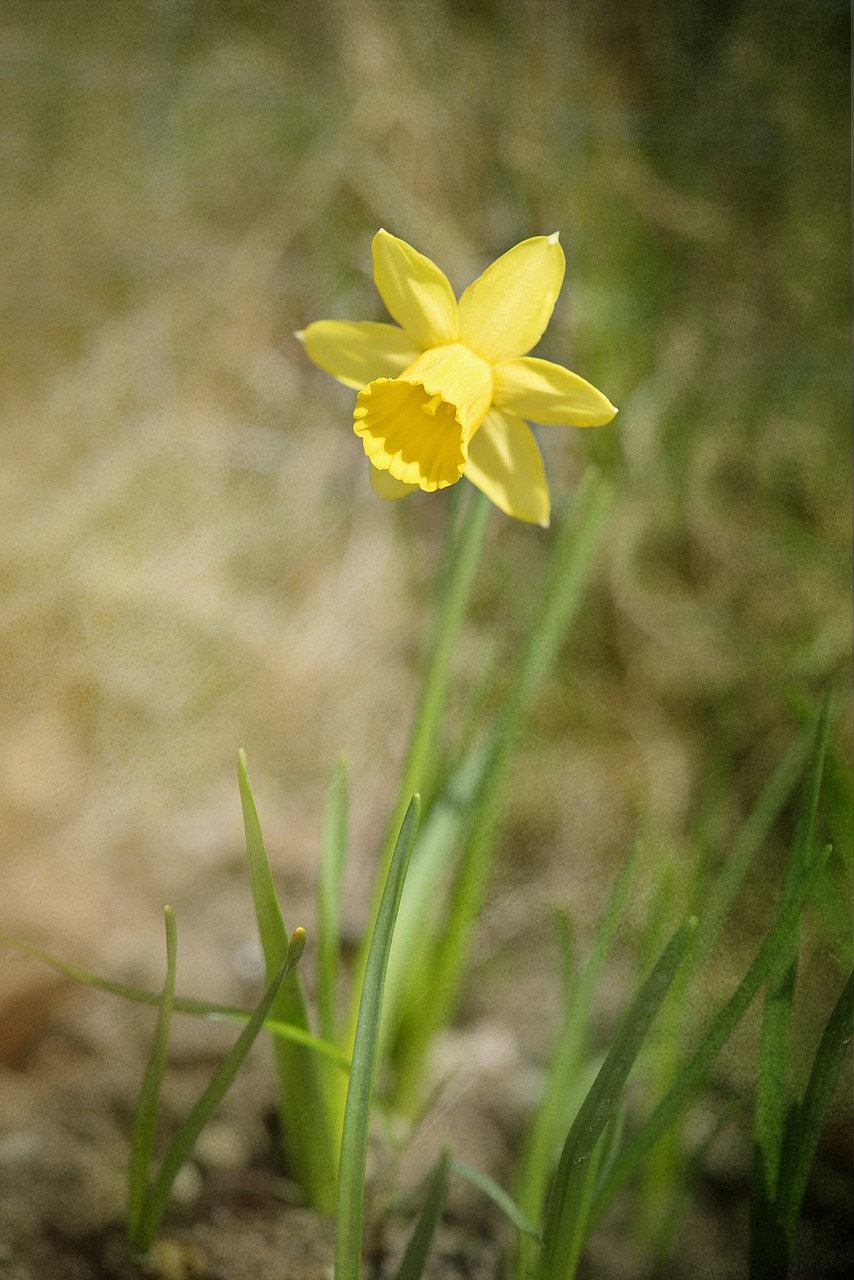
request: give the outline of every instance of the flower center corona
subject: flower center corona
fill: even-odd
[[[361,437],[366,454],[377,469],[386,470],[397,479],[429,491],[446,487],[460,479],[467,460],[469,442],[481,425],[493,398],[492,370],[487,362],[460,343],[427,349],[397,379],[379,378],[360,391],[354,413],[354,431]]]

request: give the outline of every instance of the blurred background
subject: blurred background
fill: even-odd
[[[848,12],[840,0],[639,0],[468,0],[312,0],[1,0],[0,13],[1,428],[0,433],[0,926],[108,973],[160,973],[163,902],[177,907],[185,988],[220,996],[233,953],[252,934],[235,778],[235,750],[245,748],[290,924],[310,924],[323,787],[338,754],[349,758],[354,798],[348,929],[357,933],[410,716],[449,495],[422,495],[393,506],[375,499],[351,424],[352,395],[308,364],[292,332],[319,318],[385,319],[370,277],[370,237],[383,225],[438,261],[459,291],[496,256],[524,237],[560,230],[568,279],[539,354],[575,368],[621,408],[614,424],[592,432],[540,432],[558,517],[591,461],[613,478],[617,499],[582,616],[529,722],[512,785],[484,956],[483,1006],[501,998],[488,961],[557,898],[587,938],[616,871],[639,835],[670,879],[650,879],[649,895],[688,879],[700,855],[720,863],[766,780],[832,688],[840,688],[820,824],[836,849],[813,926],[816,981],[834,995],[849,931],[845,865],[851,855]],[[494,701],[527,629],[553,535],[495,515],[455,673],[458,699],[495,661]],[[792,811],[762,854],[732,945],[748,956],[774,902]],[[9,955],[0,994],[35,978]]]

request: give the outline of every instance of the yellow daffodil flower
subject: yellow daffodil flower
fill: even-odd
[[[382,497],[397,499],[419,488],[428,491],[445,488],[465,476],[504,512],[521,520],[546,526],[549,522],[550,500],[541,454],[526,419],[545,425],[597,426],[609,422],[617,411],[605,396],[585,380],[560,365],[525,355],[540,339],[550,320],[565,274],[565,259],[556,234],[525,239],[494,262],[457,300],[446,276],[432,261],[383,229],[373,239],[374,281],[389,312],[398,325],[330,320],[313,323],[297,335],[315,364],[358,393],[353,426],[372,465],[370,478]]]

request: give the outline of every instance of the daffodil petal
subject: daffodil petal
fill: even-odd
[[[371,464],[369,468],[371,485],[375,492],[384,499],[390,501],[397,501],[419,490],[419,486],[405,483],[396,479],[387,471],[378,469]]]
[[[396,377],[420,354],[409,336],[396,326],[382,323],[327,320],[313,323],[296,334],[311,360],[319,367],[345,385],[358,390],[379,377]]]
[[[403,328],[420,350],[455,342],[458,335],[458,320],[456,299],[447,277],[430,259],[418,252],[405,242],[381,229],[373,239],[374,280],[377,288],[390,314]]]
[[[463,294],[459,302],[460,341],[492,363],[523,355],[536,345],[548,324],[563,282],[565,267],[564,255],[556,234],[549,237],[542,236],[523,241],[495,261]]]
[[[581,377],[560,365],[534,357],[526,357],[501,362],[493,366],[494,404],[524,418],[546,425],[572,425],[582,427],[604,425],[614,417],[617,410],[603,394]]]
[[[502,410],[492,409],[487,414],[482,426],[470,443],[463,474],[505,513],[517,519],[547,527],[550,519],[550,498],[542,457],[532,431],[522,419]]]

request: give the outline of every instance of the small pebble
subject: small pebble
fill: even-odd
[[[205,1167],[220,1171],[228,1171],[244,1168],[249,1162],[250,1154],[247,1144],[240,1132],[227,1122],[213,1120],[209,1122],[198,1138],[195,1148],[196,1159]]]
[[[175,1201],[186,1207],[193,1205],[199,1200],[203,1189],[204,1181],[201,1171],[195,1163],[189,1162],[180,1169],[174,1181],[171,1194]]]

